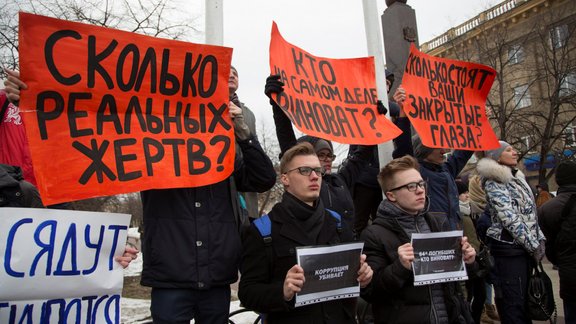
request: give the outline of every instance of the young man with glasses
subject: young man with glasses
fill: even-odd
[[[350,152],[346,160],[338,170],[338,172],[332,172],[332,167],[335,156],[332,144],[329,140],[307,135],[296,138],[291,121],[278,105],[270,98],[277,136],[281,151],[281,156],[290,148],[298,143],[307,142],[311,144],[319,158],[325,173],[320,194],[320,198],[323,202],[325,207],[337,212],[342,217],[343,223],[347,224],[346,229],[352,232],[353,230],[355,207],[351,191],[356,182],[366,166],[373,158],[374,146],[359,146],[354,152]],[[282,93],[284,84],[278,75],[272,75],[267,78],[265,88],[265,94],[269,97],[274,93]]]
[[[446,218],[432,217],[427,211],[426,183],[420,174],[418,162],[409,155],[393,160],[382,169],[378,176],[378,181],[387,199],[380,204],[375,221],[362,232],[362,239],[365,243],[364,251],[367,256],[367,261],[374,271],[372,283],[368,288],[363,290],[363,297],[372,302],[375,323],[473,323],[468,307],[463,298],[459,283],[455,282],[418,286],[414,286],[412,263],[414,259],[414,251],[410,242],[412,233],[425,233],[449,231],[450,228]],[[461,242],[463,258],[466,264],[473,264],[475,260],[475,251],[464,236]]]
[[[281,202],[275,205],[269,214],[271,225],[270,242],[271,246],[267,246],[261,233],[254,224],[245,230],[243,238],[243,259],[241,267],[241,278],[239,286],[239,298],[244,306],[266,315],[267,323],[321,323],[327,320],[331,323],[355,323],[355,306],[356,298],[350,298],[330,301],[294,308],[294,297],[305,284],[304,270],[297,264],[295,248],[299,246],[330,245],[351,241],[350,231],[339,231],[337,220],[326,209],[320,197],[320,190],[323,179],[323,168],[312,145],[308,143],[300,143],[285,152],[280,163],[281,179],[285,191]],[[372,276],[372,270],[364,261],[366,256],[362,255],[357,280],[362,288],[369,284]]]

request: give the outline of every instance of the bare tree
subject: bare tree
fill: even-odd
[[[568,1],[558,6],[554,6],[538,11],[534,10],[534,16],[524,19],[497,19],[493,22],[485,21],[471,31],[469,37],[451,37],[445,56],[468,61],[474,61],[491,66],[497,73],[496,78],[487,102],[487,112],[499,138],[508,142],[520,149],[521,157],[537,154],[539,158],[538,182],[545,182],[554,174],[555,168],[548,169],[545,162],[552,155],[557,162],[573,157],[573,150],[566,150],[566,131],[576,119],[576,56],[573,51],[576,47],[576,3]]]
[[[71,202],[69,207],[75,210],[108,212],[113,213],[123,213],[132,215],[130,226],[133,227],[138,227],[141,231],[143,228],[143,217],[142,206],[139,193],[129,193],[125,194],[110,196],[99,197]]]
[[[176,8],[174,0],[123,0],[118,2],[107,0],[29,0],[24,1],[14,0],[4,0],[0,6],[0,65],[12,69],[17,69],[19,64],[18,47],[18,12],[23,11],[72,21],[85,23],[153,36],[171,39],[192,40],[200,35],[198,31],[194,26],[197,17],[184,16],[181,11],[185,3]],[[0,77],[4,77],[4,72],[0,70]]]
[[[268,127],[262,119],[258,119],[258,135],[260,143],[265,153],[271,160],[278,175],[279,172],[279,160],[280,148],[276,136],[275,130]],[[283,193],[283,187],[278,177],[275,185],[269,190],[258,195],[259,215],[269,211],[273,205],[280,201]]]

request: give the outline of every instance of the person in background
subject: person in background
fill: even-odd
[[[420,173],[418,163],[412,156],[406,156],[392,160],[382,169],[378,176],[378,180],[387,199],[381,201],[376,219],[362,233],[361,238],[365,243],[364,250],[367,256],[367,261],[374,271],[372,282],[362,293],[363,297],[371,302],[375,323],[473,323],[468,306],[463,298],[459,283],[453,282],[414,286],[414,278],[412,268],[415,255],[410,241],[412,233],[428,233],[448,231],[450,227],[446,218],[436,217],[427,212],[427,185]],[[476,252],[464,236],[461,242],[463,260],[468,265],[474,264]]]
[[[464,234],[472,246],[477,252],[480,251],[480,242],[477,236],[474,222],[472,216],[469,191],[467,183],[459,179],[456,183],[458,190],[460,206],[460,211],[462,218],[462,226]],[[467,291],[467,299],[471,306],[472,317],[475,323],[479,324],[483,312],[486,295],[485,283],[484,278],[475,273],[469,273],[469,278],[465,283]]]
[[[337,221],[327,210],[320,197],[321,183],[323,179],[323,168],[312,145],[306,142],[302,142],[287,150],[282,157],[280,166],[281,180],[285,190],[281,201],[273,207],[269,214],[271,224],[270,241],[271,246],[266,246],[264,238],[254,224],[246,229],[243,236],[244,249],[241,268],[242,273],[239,286],[239,299],[245,307],[265,314],[267,323],[355,323],[355,298],[339,299],[294,308],[294,297],[306,284],[304,269],[297,264],[295,248],[299,246],[330,245],[352,241],[351,231],[339,231]],[[372,271],[365,261],[366,255],[360,257],[360,267],[357,271],[359,286],[364,287],[371,281]]]
[[[459,229],[460,219],[458,196],[455,180],[473,154],[473,151],[461,150],[454,150],[447,160],[444,155],[450,151],[442,148],[430,148],[423,145],[420,138],[417,134],[412,137],[411,142],[406,139],[402,140],[402,144],[396,146],[393,155],[394,158],[406,155],[412,155],[419,161],[421,175],[428,184],[429,208],[429,213],[434,216],[447,218],[452,230]],[[401,115],[397,120],[396,124],[404,133],[398,137],[403,138],[411,136],[411,128],[408,119],[405,115]],[[406,99],[406,93],[404,88],[400,86],[396,91],[394,95],[395,101],[402,107]]]
[[[271,98],[270,103],[272,107],[277,136],[281,151],[281,156],[290,148],[301,142],[308,142],[312,144],[321,162],[324,172],[320,197],[324,204],[325,208],[329,208],[342,216],[345,230],[353,231],[354,213],[354,205],[351,190],[365,165],[372,159],[372,155],[374,151],[374,146],[362,146],[351,154],[341,166],[337,172],[332,172],[333,163],[336,158],[331,141],[312,136],[306,135],[296,139],[296,137],[290,120],[278,105]],[[265,88],[265,94],[270,98],[273,93],[282,93],[284,84],[280,79],[280,75],[272,75],[267,78]]]
[[[0,207],[16,207],[39,208],[44,208],[40,195],[36,187],[32,184],[24,179],[21,168],[16,166],[12,166],[4,164],[0,164]]]
[[[239,77],[237,69],[233,66],[231,66],[230,74],[228,83],[229,87],[229,96],[231,109],[241,109],[244,121],[251,133],[257,139],[256,124],[256,119],[254,114],[244,103],[240,101],[237,92],[239,85]],[[253,219],[259,217],[258,202],[258,197],[256,192],[241,192],[242,199],[245,201],[245,208],[250,218]],[[237,144],[236,151],[242,152]]]
[[[263,192],[271,188],[276,182],[276,173],[271,162],[244,120],[243,110],[231,103],[229,110],[238,150],[235,158],[233,174],[220,182],[200,187],[161,189],[152,189],[141,192],[144,228],[143,239],[143,265],[141,285],[152,287],[151,298],[151,312],[154,323],[188,323],[193,319],[198,323],[228,323],[230,299],[230,284],[237,280],[241,251],[240,228],[248,222],[241,209],[238,192]],[[20,88],[26,87],[15,72],[6,86],[6,92],[10,100],[19,100]],[[132,256],[125,253],[120,262],[126,263]]]
[[[565,324],[576,324],[576,211],[576,161],[567,161],[559,164],[556,171],[555,178],[559,188],[557,192],[557,196],[541,206],[538,210],[538,220],[542,230],[546,238],[546,256],[552,263],[558,267],[558,271],[560,282],[560,296],[563,301]]]
[[[381,189],[377,181],[377,176],[380,170],[378,150],[378,146],[374,146],[372,156],[370,160],[360,173],[352,189],[355,214],[354,217],[354,231],[358,236],[367,225],[369,221],[375,218],[378,207],[383,198]],[[389,101],[390,115],[393,120],[398,117],[400,110],[399,106],[394,101]],[[387,91],[389,92],[394,82],[394,74],[386,70],[386,79]],[[350,145],[349,152],[349,156],[354,156],[355,152],[364,148],[359,145]],[[386,111],[379,110],[379,114],[386,114]]]
[[[486,231],[490,224],[490,218],[488,214],[484,215],[485,208],[487,203],[485,193],[482,187],[482,181],[479,175],[478,175],[475,167],[473,171],[469,176],[469,182],[468,187],[469,191],[471,216],[476,228],[478,239],[485,243],[486,239]],[[500,321],[496,307],[493,302],[493,288],[490,279],[490,275],[484,277],[485,287],[485,294],[486,298],[484,304],[484,308],[481,315],[481,322],[487,324],[492,324],[496,321]],[[486,220],[486,224],[482,226],[482,220]]]
[[[549,191],[547,183],[541,183],[536,186],[537,191],[537,195],[536,202],[537,207],[541,207],[544,203],[553,198],[551,193]]]
[[[516,168],[518,161],[518,153],[511,145],[501,140],[498,148],[484,152],[487,156],[478,162],[477,169],[482,181],[487,200],[487,209],[491,219],[491,224],[486,233],[486,239],[495,263],[491,276],[495,291],[495,299],[498,312],[502,323],[531,323],[526,311],[527,287],[528,278],[532,263],[539,263],[544,255],[545,238],[538,225],[535,200],[522,172]]]

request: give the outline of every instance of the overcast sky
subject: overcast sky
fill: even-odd
[[[265,80],[269,73],[269,46],[272,21],[276,21],[283,37],[289,42],[317,56],[333,58],[367,57],[367,47],[364,26],[362,0],[252,0],[246,1],[224,0],[224,45],[233,48],[233,63],[239,71],[240,85],[238,92],[240,99],[254,111],[258,119],[273,127],[271,108],[263,91]],[[484,10],[503,1],[499,0],[408,0],[407,4],[416,10],[419,38],[421,43],[428,41],[449,29],[475,16]],[[378,21],[386,6],[384,0],[376,0],[378,5]]]

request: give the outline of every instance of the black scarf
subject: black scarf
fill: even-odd
[[[290,217],[290,222],[304,233],[305,233],[309,241],[306,243],[312,245],[316,244],[317,238],[323,226],[324,218],[324,208],[322,203],[319,198],[313,206],[308,205],[286,191],[283,196],[283,204],[287,205],[287,213]]]

